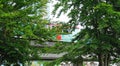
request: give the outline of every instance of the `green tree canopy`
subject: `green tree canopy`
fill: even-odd
[[[81,24],[84,28],[77,34],[75,39],[73,39],[78,41],[77,44],[71,45],[71,48],[69,48],[70,52],[70,54],[68,56],[74,55],[74,57],[82,57],[82,55],[91,55],[93,58],[92,53],[93,55],[94,53],[99,61],[99,66],[109,66],[109,61],[112,60],[111,57],[112,55],[112,58],[116,59],[120,57],[119,55],[120,43],[120,38],[119,40],[120,32],[120,9],[119,4],[120,6],[120,0],[87,0],[60,0],[55,6],[55,10],[52,12],[55,13],[57,9],[62,6],[62,8],[60,12],[60,15],[62,12],[67,13],[65,12],[70,11],[68,15],[69,19],[70,17],[71,19],[69,22],[70,25],[71,23],[71,29],[75,27],[76,24]]]
[[[44,41],[49,38],[48,33],[49,33],[47,29],[45,27],[46,22],[47,24],[47,20],[45,20],[46,12],[46,6],[47,0],[0,0],[0,37],[0,64],[7,63],[9,64],[14,63],[19,63],[17,62],[23,63],[29,59],[29,57],[32,57],[32,53],[33,53],[30,47],[30,40],[35,39],[40,41]],[[35,52],[37,52],[36,50]]]

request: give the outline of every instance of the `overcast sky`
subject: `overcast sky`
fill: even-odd
[[[68,22],[69,20],[68,16],[67,18],[67,12],[66,14],[62,13],[60,17],[58,19],[56,15],[54,16],[53,17],[52,12],[54,8],[54,6],[57,2],[57,0],[52,0],[52,2],[51,0],[49,4],[48,2],[48,18],[52,20],[50,21],[57,21],[64,22]],[[56,14],[58,14],[60,9],[59,9]],[[62,7],[61,6],[61,8],[62,8]]]

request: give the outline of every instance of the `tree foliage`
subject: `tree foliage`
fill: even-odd
[[[47,22],[44,17],[46,16],[46,6],[47,0],[0,0],[0,37],[0,64],[7,63],[7,64],[16,63],[23,63],[28,60],[29,60],[30,57],[32,57],[32,54],[38,51],[35,51],[33,52],[30,46],[30,40],[35,39],[40,41],[44,41],[48,39],[49,37],[49,32],[45,27],[45,25]]]
[[[92,55],[90,56],[94,57],[93,55],[94,53],[99,61],[99,66],[108,66],[110,60],[116,59],[120,57],[119,55],[120,37],[120,9],[119,4],[120,6],[120,0],[114,0],[116,1],[110,0],[60,0],[55,6],[55,10],[52,12],[55,13],[57,9],[62,6],[63,7],[60,12],[60,15],[62,12],[67,13],[65,12],[70,11],[68,15],[69,19],[70,17],[71,19],[69,22],[70,25],[71,23],[71,29],[75,27],[73,26],[76,26],[76,24],[81,24],[84,28],[77,34],[75,39],[73,39],[79,41],[75,44],[70,46],[69,50],[70,54],[68,52],[68,55],[74,55],[76,57],[82,57],[84,55]],[[70,56],[69,58],[71,58]]]

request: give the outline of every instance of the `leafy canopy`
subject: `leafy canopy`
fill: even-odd
[[[30,57],[33,57],[34,52],[36,52],[30,45],[30,41],[34,39],[41,41],[39,42],[49,39],[49,32],[45,27],[45,26],[47,22],[44,17],[46,16],[46,5],[48,1],[46,0],[0,0],[0,37],[0,64],[6,63],[4,64],[19,63],[17,62],[24,63],[26,61],[30,59]]]
[[[118,53],[120,46],[120,39],[119,41],[120,35],[120,10],[119,3],[120,5],[120,0],[87,0],[60,0],[55,6],[55,10],[52,12],[55,14],[57,9],[59,9],[59,7],[62,7],[61,11],[60,10],[59,14],[63,13],[61,12],[65,13],[68,11],[70,11],[68,15],[69,19],[70,18],[72,19],[68,22],[71,26],[71,30],[72,28],[73,30],[76,25],[77,24],[81,24],[84,28],[77,34],[75,39],[73,39],[78,41],[78,42],[72,45],[70,45],[68,53],[69,58],[72,59],[73,57],[82,57],[82,55],[88,55],[88,54],[94,57],[93,55],[94,53],[98,58],[100,60],[104,54],[104,59],[106,55],[111,57],[111,55],[115,59],[119,58],[119,51]],[[101,56],[101,57],[99,57],[97,56]],[[72,54],[72,58],[71,57]]]

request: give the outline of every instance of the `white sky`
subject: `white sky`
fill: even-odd
[[[52,20],[50,21],[57,21],[64,22],[68,22],[70,18],[67,17],[67,14],[69,13],[64,13],[66,14],[62,13],[61,15],[58,19],[56,14],[54,17],[52,14],[53,8],[54,10],[54,6],[58,1],[57,0],[53,0],[49,2],[51,3],[48,4],[48,18]],[[60,9],[55,13],[58,14]],[[61,8],[62,8],[62,7],[61,6]]]
[[[58,19],[56,14],[55,16],[51,14],[53,13],[52,12],[54,9],[54,5],[59,1],[55,0],[51,0],[49,4],[48,2],[48,19],[51,19],[51,22],[55,22],[58,21],[63,22],[67,22],[71,19],[67,17],[67,15],[70,11],[70,10],[66,13],[64,14],[63,12]],[[58,11],[56,13],[57,15],[62,7],[61,6],[59,10],[58,8]],[[79,29],[80,27],[82,30],[83,27],[79,25]]]

